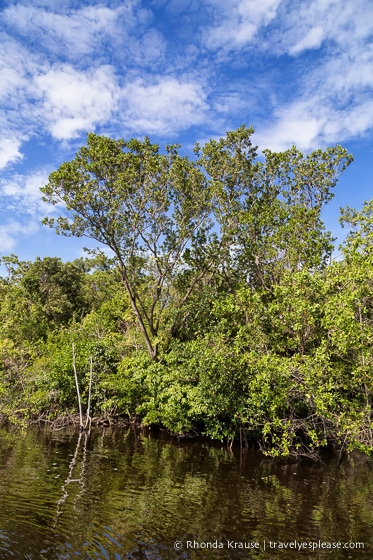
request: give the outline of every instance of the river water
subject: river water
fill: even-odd
[[[93,430],[89,435],[71,431],[52,432],[41,430],[18,431],[2,428],[0,434],[0,560],[85,559],[146,560],[243,559],[373,559],[373,470],[371,461],[361,457],[339,463],[333,455],[320,464],[309,460],[291,461],[269,459],[253,450],[243,454],[237,449],[231,452],[223,446],[201,441],[176,440],[162,434],[116,429]]]

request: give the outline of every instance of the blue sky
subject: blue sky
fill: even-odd
[[[0,11],[0,216],[0,257],[14,252],[22,259],[32,260],[37,256],[56,255],[68,260],[81,256],[83,246],[94,246],[93,242],[59,237],[40,224],[40,220],[53,212],[41,199],[39,188],[47,182],[48,175],[72,156],[85,141],[86,133],[92,131],[118,138],[149,135],[152,141],[160,143],[181,142],[185,150],[211,137],[217,137],[243,124],[255,127],[254,142],[262,149],[285,150],[294,144],[304,152],[341,143],[355,155],[355,161],[337,185],[335,198],[324,215],[327,226],[337,235],[342,236],[338,224],[339,207],[347,204],[360,208],[363,201],[372,197],[373,158],[373,2],[369,0],[174,0],[124,0],[75,2],[68,0],[25,1],[2,1]]]

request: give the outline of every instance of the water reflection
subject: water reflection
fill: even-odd
[[[72,483],[78,483],[80,486],[80,490],[74,501],[74,509],[76,509],[76,503],[84,490],[85,485],[84,478],[87,455],[87,442],[89,434],[85,431],[84,432],[80,431],[79,434],[76,445],[75,452],[70,462],[69,466],[68,475],[62,487],[62,495],[57,504],[57,510],[53,527],[56,527],[58,519],[62,512],[62,507],[69,495],[68,489],[68,485]],[[73,478],[73,475],[77,469],[77,463],[78,455],[82,441],[83,439],[83,451],[79,478]]]
[[[270,460],[253,451],[241,456],[218,446],[200,442],[178,442],[161,434],[157,437],[131,430],[92,431],[91,435],[71,431],[52,433],[37,431],[18,432],[2,429],[0,436],[0,558],[6,560],[11,558],[46,559],[168,559],[251,558],[265,559],[290,558],[372,558],[373,488],[371,463],[363,458],[338,464],[332,457],[323,465],[305,461],[297,462]],[[270,548],[270,543],[295,541],[364,542],[365,549],[327,549],[303,550]],[[228,542],[255,542],[261,543],[259,549],[228,549]],[[224,548],[201,548],[201,543],[223,543]],[[182,542],[182,550],[174,550],[174,542]]]

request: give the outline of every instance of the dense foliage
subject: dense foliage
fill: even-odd
[[[117,141],[91,134],[75,159],[60,166],[43,189],[44,199],[65,209],[61,217],[43,220],[61,235],[87,236],[111,249],[111,259],[99,250],[88,258],[65,263],[55,257],[21,263],[14,255],[1,259],[9,274],[0,282],[0,412],[14,420],[42,417],[48,421],[77,409],[71,345],[75,344],[83,401],[87,399],[90,356],[94,365],[92,404],[95,416],[124,417],[163,426],[177,433],[202,432],[214,438],[254,440],[274,454],[309,453],[329,443],[342,450],[372,451],[373,335],[373,202],[367,203],[360,212],[348,208],[342,211],[343,224],[352,227],[337,259],[332,259],[333,237],[325,230],[320,213],[331,199],[339,176],[352,161],[352,156],[339,146],[304,156],[294,148],[281,154],[265,150],[261,159],[251,141],[253,131],[244,127],[195,149],[193,159],[180,155],[178,146],[168,146],[164,154],[148,140]]]

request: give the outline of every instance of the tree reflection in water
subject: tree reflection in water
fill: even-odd
[[[62,512],[62,507],[69,495],[67,489],[68,485],[72,483],[78,483],[81,488],[74,501],[74,507],[76,510],[76,503],[82,494],[85,486],[84,477],[87,455],[87,441],[89,432],[84,431],[80,431],[74,454],[70,462],[68,475],[64,483],[61,488],[63,493],[57,504],[57,510],[53,527],[57,527],[58,519]],[[80,474],[79,478],[73,478],[73,473],[77,464],[77,459],[82,440],[83,440],[83,449]]]
[[[156,436],[134,430],[92,430],[90,434],[67,431],[61,433],[0,430],[0,560],[24,558],[31,560],[94,559],[135,560],[193,560],[248,559],[251,553],[244,551],[184,549],[180,552],[174,550],[174,542],[192,540],[202,541],[279,540],[363,541],[367,547],[363,550],[333,552],[333,560],[371,559],[373,542],[373,476],[370,462],[356,458],[338,464],[338,457],[330,457],[322,464],[304,460],[298,461],[269,460],[253,450],[241,455],[239,448],[230,453],[224,446],[198,441],[178,441],[160,433]],[[298,559],[309,555],[295,551],[270,553],[261,548],[250,556],[259,560]],[[331,558],[329,551],[316,551],[311,555],[315,560]]]

